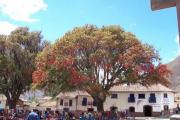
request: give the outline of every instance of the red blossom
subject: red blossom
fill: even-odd
[[[45,79],[47,75],[44,71],[40,70],[36,70],[38,71],[34,71],[32,76],[33,78],[33,83],[40,83]]]

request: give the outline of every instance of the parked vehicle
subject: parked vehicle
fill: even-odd
[[[170,120],[180,120],[180,114],[175,114],[170,116]]]

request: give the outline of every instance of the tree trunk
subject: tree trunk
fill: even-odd
[[[13,95],[9,93],[6,93],[5,95],[7,99],[6,101],[7,103],[5,104],[9,106],[9,109],[15,109],[16,107],[17,102],[19,98],[20,94],[17,94]]]
[[[103,112],[104,110],[103,102],[104,104],[104,102],[100,100],[101,101],[97,101],[96,104],[98,113],[99,112]]]
[[[96,104],[97,110],[99,112],[103,112],[104,110],[104,105],[103,107],[105,99],[106,98],[103,99],[98,96],[92,96]]]
[[[96,104],[97,110],[99,112],[103,112],[104,110],[104,103],[106,99],[106,94],[103,93],[106,93],[101,91],[97,92],[94,91],[93,93],[89,93],[92,97]]]
[[[9,107],[9,109],[15,109],[16,107],[17,100],[7,99],[7,104]]]

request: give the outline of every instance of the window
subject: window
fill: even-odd
[[[134,94],[130,94],[130,98],[134,98]]]
[[[72,106],[72,100],[69,100],[69,106]]]
[[[138,98],[141,99],[145,99],[145,94],[138,94]]]
[[[135,107],[129,107],[129,112],[135,112]]]
[[[135,101],[135,99],[134,94],[130,94],[128,98],[128,102],[130,103],[134,103]]]
[[[84,97],[82,101],[82,106],[87,106],[87,98]]]
[[[164,93],[164,98],[168,98],[168,97],[167,93]]]
[[[117,94],[111,94],[111,98],[113,99],[117,99]]]
[[[156,103],[156,100],[155,93],[151,93],[149,99],[149,103]]]
[[[60,103],[60,105],[63,106],[63,100],[61,98]]]

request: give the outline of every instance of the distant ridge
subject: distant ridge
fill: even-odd
[[[172,84],[171,83],[171,88],[178,92],[180,92],[180,55],[172,61],[167,64],[168,69],[171,70],[172,74],[170,77],[171,82]]]

